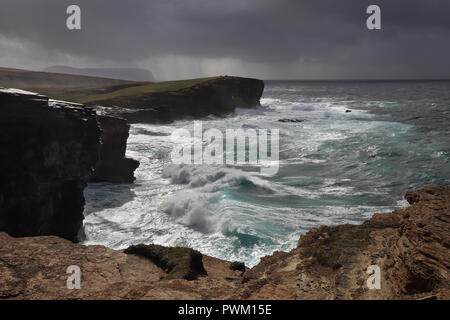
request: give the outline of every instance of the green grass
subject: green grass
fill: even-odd
[[[13,69],[0,68],[0,86],[15,88],[23,87],[32,88],[45,88],[84,87],[107,86],[121,85],[129,83],[133,83],[142,84],[142,82],[136,82],[112,79],[96,77],[77,75],[61,74],[55,73],[41,72]]]
[[[219,78],[215,77],[163,82],[136,82],[94,77],[43,72],[38,72],[14,69],[0,68],[0,86],[22,89],[42,94],[54,99],[86,104],[102,101],[107,101],[136,98],[153,93],[169,92],[174,93],[180,90],[184,89]]]
[[[106,85],[84,86],[53,87],[46,88],[33,87],[29,87],[21,88],[29,91],[36,92],[49,97],[53,99],[73,102],[80,103],[87,97],[94,95],[100,95],[106,93],[113,92],[117,90],[143,85],[140,83],[136,83],[130,82],[117,85]]]
[[[103,101],[112,100],[118,98],[125,98],[141,96],[147,94],[153,93],[170,92],[174,92],[194,86],[203,83],[219,78],[220,77],[211,77],[209,78],[204,78],[184,80],[173,81],[153,83],[150,83],[142,85],[125,88],[107,93],[103,94],[99,94],[89,95],[83,97],[73,102],[88,103],[98,101]]]
[[[16,88],[39,93],[54,99],[76,102],[80,101],[87,96],[95,94],[101,94],[135,86],[141,86],[149,82],[137,82],[95,77],[76,75],[29,71],[25,70],[2,68],[0,66],[0,86],[11,88]]]

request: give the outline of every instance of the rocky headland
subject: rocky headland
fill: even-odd
[[[82,101],[90,106],[108,106],[108,114],[114,115],[125,118],[132,123],[141,122],[151,123],[160,122],[168,122],[185,118],[195,119],[211,115],[224,115],[234,112],[236,108],[253,108],[260,105],[260,99],[264,90],[264,82],[256,79],[226,76],[213,78],[150,84],[116,91],[111,93],[84,97]]]
[[[124,120],[97,116],[93,109],[79,104],[52,100],[45,96],[20,90],[0,88],[0,162],[0,230],[16,236],[56,235],[76,242],[83,221],[84,199],[83,190],[93,178],[94,169],[99,171],[94,175],[95,181],[124,182],[132,182],[134,170],[139,162],[124,157],[129,126]],[[115,171],[110,170],[111,166],[115,166]]]
[[[252,269],[238,270],[229,262],[206,256],[187,248],[168,248],[152,245],[141,245],[118,251],[99,246],[82,246],[57,237],[12,238],[5,233],[0,233],[0,298],[7,299],[450,299],[449,271],[450,265],[450,187],[431,185],[420,190],[406,193],[406,198],[411,205],[405,209],[392,212],[375,214],[372,218],[360,225],[348,225],[314,228],[300,238],[298,247],[289,252],[276,252],[271,256],[263,258],[259,264]],[[68,277],[66,270],[70,264],[79,266],[82,273],[81,289],[68,290],[66,284]],[[369,265],[376,265],[380,268],[381,286],[380,290],[367,288],[366,282],[369,276],[366,272]]]
[[[133,123],[165,123],[184,118],[196,119],[212,115],[220,116],[232,113],[238,108],[252,108],[260,105],[260,99],[264,90],[264,84],[263,80],[230,76],[221,76],[205,78],[158,82],[127,81],[74,74],[63,74],[47,72],[37,72],[24,70],[0,68],[0,86],[17,88],[40,93],[53,99],[69,101],[94,107],[100,113],[124,118]]]

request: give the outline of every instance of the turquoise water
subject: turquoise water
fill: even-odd
[[[86,191],[85,229],[87,236],[86,244],[102,244],[114,248],[123,248],[136,243],[152,243],[192,247],[206,254],[229,260],[240,260],[251,266],[257,264],[260,258],[277,250],[288,250],[296,246],[299,237],[312,227],[345,223],[360,223],[377,212],[391,211],[408,205],[402,198],[406,190],[419,188],[429,183],[450,184],[450,82],[315,82],[267,81],[260,109],[239,110],[225,118],[210,117],[202,121],[203,129],[216,128],[222,131],[233,128],[280,129],[280,165],[278,173],[271,177],[261,175],[259,168],[254,166],[192,165],[173,165],[170,155],[173,145],[169,135],[177,128],[193,129],[192,121],[178,121],[170,125],[136,124],[132,125],[127,154],[142,162],[136,173],[137,179],[135,185],[91,184]],[[280,119],[300,119],[304,122],[279,122]],[[190,139],[182,143],[191,144]]]

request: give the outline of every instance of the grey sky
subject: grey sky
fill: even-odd
[[[450,1],[446,0],[258,0],[141,0],[119,1],[113,0],[0,0],[0,66],[40,70],[50,65],[63,64],[78,67],[137,67],[150,69],[160,80],[224,74],[256,77],[266,79],[439,78],[450,78]],[[70,31],[66,29],[66,7],[71,4],[78,4],[82,11],[82,31]],[[366,8],[371,4],[380,5],[382,12],[382,30],[372,32],[366,28]]]

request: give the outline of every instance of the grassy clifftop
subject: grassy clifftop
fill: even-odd
[[[118,80],[85,76],[39,72],[0,68],[0,86],[27,90],[45,95],[50,98],[95,106],[101,106],[106,108],[108,114],[123,117],[132,122],[168,122],[183,118],[198,118],[210,115],[221,115],[231,113],[237,108],[251,108],[259,105],[259,101],[264,89],[264,84],[261,80],[229,76],[223,76],[163,82],[139,82]]]
[[[164,93],[175,92],[200,84],[219,78],[220,77],[211,77],[209,78],[204,78],[184,80],[172,81],[153,83],[148,83],[141,85],[128,87],[106,93],[101,94],[97,94],[87,95],[79,98],[79,101],[74,101],[81,103],[90,103],[98,101],[105,101],[112,100],[118,98],[134,98],[143,95],[154,93]]]
[[[55,99],[77,102],[81,101],[86,96],[94,94],[101,94],[135,86],[139,86],[146,83],[87,76],[55,73],[30,71],[17,69],[4,68],[0,68],[0,86],[5,87],[22,89],[43,94]]]
[[[98,86],[130,85],[137,84],[141,84],[138,82],[128,81],[112,79],[97,77],[77,75],[31,71],[18,69],[4,68],[0,68],[0,85],[5,87],[52,88],[75,87]]]
[[[107,94],[89,96],[80,102],[92,105],[99,105],[108,108],[108,112],[118,116],[126,118],[131,122],[168,122],[183,118],[198,119],[210,115],[220,116],[234,112],[236,108],[252,108],[260,105],[260,101],[264,88],[264,84],[261,80],[228,76],[207,78],[149,84],[115,91]]]
[[[17,69],[0,68],[0,86],[16,88],[37,92],[48,96],[54,99],[69,101],[79,103],[93,103],[97,101],[109,101],[119,98],[135,98],[142,95],[153,93],[161,93],[174,92],[191,87],[195,85],[219,78],[220,77],[214,77],[162,82],[140,82],[119,80],[87,76],[42,72],[29,71]]]

